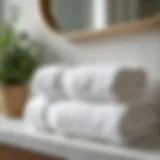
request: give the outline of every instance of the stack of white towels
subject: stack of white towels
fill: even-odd
[[[155,108],[157,107],[153,101],[151,92],[152,84],[150,77],[145,69],[139,66],[127,65],[111,65],[107,64],[101,65],[87,65],[67,66],[59,65],[45,66],[38,69],[34,75],[31,87],[32,93],[32,97],[26,105],[24,117],[27,129],[30,128],[47,132],[60,134],[64,136],[71,136],[101,141],[102,142],[109,142],[119,144],[130,144],[140,146],[150,146],[156,142],[160,134],[158,127],[155,127],[158,122]],[[156,140],[152,142],[153,136]],[[149,133],[148,129],[153,131]]]

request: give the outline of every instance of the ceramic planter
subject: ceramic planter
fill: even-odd
[[[1,86],[0,89],[0,105],[2,114],[3,114],[8,117],[21,117],[21,116],[23,112],[24,105],[28,96],[28,87],[24,85],[10,85],[6,86]]]

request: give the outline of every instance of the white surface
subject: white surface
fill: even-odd
[[[101,29],[106,28],[108,24],[106,23],[110,20],[108,20],[108,16],[107,13],[108,15],[107,6],[109,1],[104,0],[100,0],[96,1],[98,0],[93,0],[93,14],[92,12],[93,16],[93,28],[97,29]]]
[[[141,151],[109,145],[96,144],[92,142],[89,142],[82,140],[67,138],[62,137],[57,135],[49,135],[44,133],[36,132],[35,133],[31,132],[27,132],[24,128],[23,121],[21,120],[7,120],[1,117],[0,120],[0,140],[1,144],[11,145],[12,146],[19,147],[30,150],[51,155],[55,155],[64,157],[69,160],[103,160],[155,160],[159,160],[160,158],[160,152],[158,151]]]

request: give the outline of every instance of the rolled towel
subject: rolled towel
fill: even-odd
[[[41,130],[45,130],[47,125],[46,126],[45,119],[47,108],[49,106],[48,102],[44,96],[40,95],[37,96],[32,98],[27,102],[27,103],[25,107],[24,114],[24,121],[26,130],[28,131]]]
[[[83,66],[83,65],[78,67],[70,69],[69,70],[64,72],[64,74],[62,78],[63,84],[66,94],[68,94],[71,98],[90,101],[110,102],[117,101],[130,102],[134,102],[142,98],[146,92],[148,83],[148,77],[144,69],[141,69],[141,67],[136,66],[132,66],[110,65],[95,65]]]
[[[93,86],[92,82],[93,83],[94,73],[92,69],[90,69],[90,70],[83,66],[82,67],[78,67],[70,68],[66,70],[65,71],[62,78],[62,82],[64,90],[66,94],[70,99],[74,99],[79,100],[77,99],[84,100],[93,100],[92,95],[91,97],[92,93],[91,91]]]
[[[101,105],[96,105],[84,103],[72,102],[68,102],[64,101],[64,102],[55,103],[50,106],[48,110],[48,114],[47,119],[46,121],[50,129],[50,130],[55,131],[63,135],[71,135],[77,137],[87,138],[89,139],[100,140],[108,142],[116,143],[118,144],[123,143],[123,139],[121,135],[119,127],[121,120],[127,109],[125,106],[119,104]]]
[[[43,94],[48,100],[55,101],[53,100],[63,99],[65,97],[64,94],[61,83],[61,77],[63,73],[65,67],[61,65],[52,65],[48,66],[45,66],[38,69],[35,73],[33,77],[33,79],[31,85],[32,93],[35,95],[39,94]]]
[[[158,114],[157,113],[157,102],[155,101],[150,101],[150,102],[130,107],[124,116],[122,122],[120,126],[122,135],[124,139],[126,139],[127,144],[131,146],[142,148],[153,148],[160,147],[160,119]]]

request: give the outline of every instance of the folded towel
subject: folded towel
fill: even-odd
[[[130,107],[124,116],[122,122],[120,126],[122,135],[126,140],[127,144],[132,146],[144,148],[151,148],[160,147],[160,120],[159,115],[157,112],[157,105],[159,104],[154,100],[146,103],[133,106]],[[158,108],[160,108],[160,105],[159,106]]]
[[[139,100],[143,97],[146,92],[148,83],[148,77],[144,69],[139,68],[141,67],[136,66],[132,66],[110,65],[91,65],[87,66],[81,65],[81,66],[69,69],[64,72],[62,79],[64,90],[65,88],[65,93],[72,99],[89,101],[110,102],[120,101],[127,102],[134,102]]]
[[[65,66],[59,65],[51,65],[49,66],[45,66],[38,69],[35,73],[33,77],[33,79],[31,85],[32,94],[36,95],[39,94],[43,95],[44,96],[50,101],[58,100],[59,99],[63,99],[65,98],[61,83],[61,77],[63,73]]]
[[[49,105],[49,104],[47,100],[44,96],[40,95],[37,96],[32,98],[27,102],[27,103],[25,107],[24,114],[24,122],[26,127],[25,127],[27,131],[30,130],[28,131],[40,130],[44,130],[46,129],[45,116],[47,116],[46,114],[47,108]]]
[[[102,140],[107,142],[118,143],[122,143],[123,139],[121,135],[119,126],[121,122],[121,120],[127,109],[127,107],[118,104],[102,105],[96,105],[84,103],[62,101],[62,102],[55,103],[50,106],[48,110],[48,114],[46,122],[51,131],[55,131],[63,135],[71,135],[76,137],[80,137],[98,140]]]
[[[159,107],[159,103],[154,100],[146,103],[135,105],[130,106],[121,104],[97,104],[85,103],[73,101],[61,101],[50,104],[48,104],[46,100],[43,96],[39,96],[30,100],[27,104],[25,111],[24,118],[25,122],[26,130],[39,130],[52,133],[56,132],[61,135],[79,137],[91,140],[97,140],[101,142],[109,142],[117,144],[126,144],[130,146],[145,148],[152,148],[160,146],[160,124],[159,113],[157,113]]]
[[[52,101],[59,100],[63,100],[69,98],[73,100],[79,100],[99,102],[117,102],[115,101],[122,102],[137,102],[145,97],[146,92],[149,85],[148,80],[148,76],[144,70],[137,66],[109,65],[81,65],[70,68],[60,65],[54,65],[42,67],[38,69],[33,77],[32,85],[31,86],[33,94],[43,94],[48,100]]]

